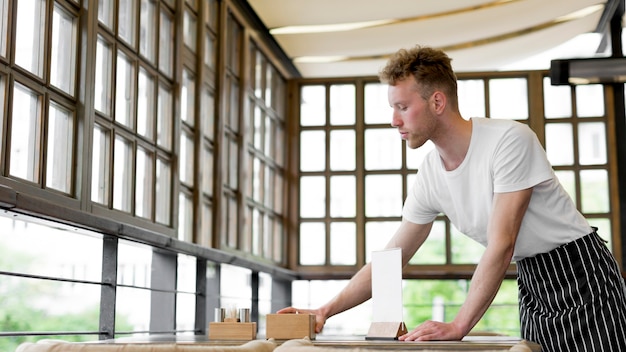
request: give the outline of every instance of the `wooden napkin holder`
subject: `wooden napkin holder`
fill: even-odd
[[[314,340],[316,336],[315,328],[316,322],[316,316],[313,314],[268,314],[266,317],[266,338],[273,338],[278,340],[301,339],[307,337],[312,340]]]
[[[404,323],[405,322],[372,322],[365,338],[367,340],[397,340],[399,336],[406,334],[408,332]]]
[[[256,322],[209,322],[208,334],[209,340],[243,340],[248,341],[256,339],[256,335],[257,327]]]

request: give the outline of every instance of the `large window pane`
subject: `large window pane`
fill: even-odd
[[[544,113],[546,118],[563,118],[572,116],[571,86],[552,86],[550,77],[545,77],[543,81],[544,97],[543,101],[544,103]]]
[[[372,170],[399,169],[402,165],[402,141],[397,131],[392,128],[384,128],[382,129],[369,129],[365,130],[365,166],[366,170]]]
[[[113,28],[113,21],[115,10],[115,0],[98,0],[98,20],[103,24],[110,29]]]
[[[479,243],[458,231],[453,225],[451,228],[451,248],[452,264],[477,264],[484,253],[485,247]]]
[[[137,133],[144,136],[152,141],[154,134],[155,98],[154,81],[153,79],[144,68],[140,68],[139,72],[138,85],[137,116]]]
[[[326,122],[326,115],[325,111],[326,103],[326,91],[324,86],[303,86],[301,90],[300,114],[301,114],[300,124],[303,126],[323,126]]]
[[[94,108],[108,116],[111,114],[112,79],[111,75],[112,69],[112,52],[111,45],[105,41],[102,37],[98,37],[96,52],[96,58],[94,96]]]
[[[355,86],[352,84],[346,84],[344,85],[332,85],[330,88],[330,121],[331,125],[353,125],[355,122],[355,109],[356,105]]]
[[[549,123],[545,125],[545,139],[547,156],[552,165],[558,166],[563,165],[573,165],[574,161],[573,134],[572,123]]]
[[[187,133],[181,133],[180,150],[180,171],[179,169],[181,183],[182,182],[190,186],[194,186],[194,148],[193,137]]]
[[[191,126],[195,126],[195,79],[192,73],[187,70],[188,69],[183,69],[183,78],[181,90],[181,119],[186,123]]]
[[[171,164],[167,161],[160,158],[157,159],[156,176],[156,197],[155,201],[156,213],[156,222],[166,225],[170,225],[172,188],[171,183]]]
[[[72,112],[52,102],[49,109],[48,128],[46,174],[46,186],[64,192],[68,193],[72,190],[73,174],[72,169],[73,163],[74,120],[74,116]]]
[[[403,202],[402,195],[402,175],[367,175],[365,179],[365,206],[366,216],[370,217],[383,216],[401,216]]]
[[[300,265],[321,265],[325,264],[326,254],[325,255],[326,242],[325,227],[323,223],[300,223],[300,230],[299,253],[299,261]]]
[[[330,228],[330,265],[356,265],[356,224],[352,222],[332,222]]]
[[[601,122],[590,122],[588,123],[580,123],[578,126],[578,133],[579,161],[581,165],[602,165],[607,163],[607,149],[605,123]]]
[[[367,222],[365,230],[365,246],[366,254],[365,252],[366,262],[371,262],[371,255],[372,251],[383,250],[397,229],[401,222],[393,221],[377,221],[375,222]]]
[[[116,136],[114,148],[114,159],[113,208],[120,210],[130,212],[132,196],[132,174],[133,166],[132,149],[130,141],[120,136]]]
[[[458,86],[458,100],[459,110],[462,116],[466,119],[474,117],[486,117],[485,104],[485,90],[484,81],[482,80],[458,80],[457,84]]]
[[[129,44],[134,47],[136,42],[135,27],[136,22],[137,24],[136,7],[137,0],[119,0],[118,25],[118,34],[120,38]]]
[[[202,189],[203,193],[209,196],[213,196],[213,182],[214,178],[213,175],[214,165],[213,151],[206,146],[202,148]]]
[[[330,169],[334,171],[345,170],[355,170],[356,164],[356,147],[355,130],[334,130],[330,132]]]
[[[575,172],[566,170],[559,170],[555,172],[555,176],[556,175],[560,183],[575,203],[577,203],[576,189],[576,185]]]
[[[493,79],[489,80],[490,113],[489,117],[507,119],[528,119],[528,101],[527,80],[523,78],[506,78],[502,79]]]
[[[93,134],[92,166],[91,175],[92,179],[91,190],[91,200],[104,205],[109,205],[109,177],[108,177],[110,170],[110,140],[109,133],[98,125],[95,124]]]
[[[152,154],[142,148],[137,148],[137,155],[135,181],[136,188],[135,193],[135,214],[138,216],[150,219],[151,218],[153,203],[154,205],[152,192],[154,183],[153,174],[153,166],[154,160]]]
[[[53,21],[50,66],[50,83],[69,94],[74,96],[74,88],[76,64],[77,30],[77,19],[71,14],[66,11],[59,5],[55,3],[53,15]]]
[[[387,92],[388,90],[388,85],[377,83],[370,83],[365,85],[364,96],[365,94],[365,104],[364,119],[366,124],[382,124],[391,123],[392,115],[393,111],[389,104]]]
[[[193,236],[193,202],[190,196],[180,192],[179,199],[179,208],[178,231],[178,239],[182,241],[192,242]]]
[[[325,178],[320,176],[308,176],[300,178],[300,216],[304,218],[317,218],[325,216],[326,192]]]
[[[300,171],[320,171],[325,169],[326,141],[326,135],[324,131],[303,131],[300,135]]]
[[[15,83],[13,93],[13,104],[11,126],[10,169],[10,174],[17,177],[34,182],[39,182],[39,163],[41,131],[39,126],[41,117],[41,98],[37,93],[32,91],[19,83]]]
[[[133,64],[129,60],[126,55],[121,52],[118,52],[116,71],[117,69],[115,93],[116,97],[115,120],[124,125],[132,128],[133,124],[133,118],[134,82],[135,74]]]
[[[45,10],[46,1],[42,0],[17,0],[17,17],[15,23],[16,27],[15,52],[15,63],[39,77],[43,76],[44,48]]]
[[[330,179],[330,185],[331,187],[330,192],[331,196],[330,201],[330,212],[331,217],[352,217],[356,216],[356,178],[353,176],[332,176]]]
[[[576,85],[576,103],[577,115],[580,117],[597,117],[604,116],[604,96],[603,85],[596,84],[594,85]]]
[[[170,151],[172,144],[172,132],[174,115],[173,114],[173,98],[171,89],[160,83],[158,91],[157,116],[157,141],[158,145]]]
[[[210,140],[214,140],[215,136],[215,100],[213,92],[206,87],[202,90],[201,105],[202,129],[204,136]]]
[[[152,63],[154,63],[156,59],[156,7],[153,0],[141,0],[140,19],[140,29],[139,48],[139,52]]]
[[[608,174],[606,170],[583,170],[580,172],[581,186],[581,207],[583,213],[607,213],[610,209],[608,178]]]
[[[197,37],[196,32],[197,34],[197,22],[194,15],[188,10],[185,9],[183,19],[183,36],[185,45],[195,54],[197,45],[196,46]]]
[[[174,52],[174,31],[173,18],[164,10],[162,10],[160,16],[159,50],[159,69],[169,77],[173,76]]]

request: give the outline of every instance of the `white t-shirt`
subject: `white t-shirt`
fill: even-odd
[[[527,125],[514,121],[483,118],[472,118],[472,135],[467,155],[459,167],[451,171],[446,171],[437,151],[433,150],[427,155],[418,171],[415,182],[406,199],[403,210],[403,217],[408,221],[420,224],[430,223],[441,213],[446,214],[458,230],[482,244],[487,245],[487,228],[491,212],[493,194],[517,191],[533,187],[533,192],[528,209],[523,219],[515,248],[513,259],[515,261],[549,251],[561,245],[584,236],[592,231],[587,221],[577,210],[572,200],[560,184],[554,173],[543,148],[534,133]]]

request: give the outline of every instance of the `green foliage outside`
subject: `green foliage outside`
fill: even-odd
[[[444,321],[449,322],[453,320],[465,300],[469,287],[469,280],[405,280],[403,295],[405,322],[409,331],[424,321],[433,319],[433,301],[442,300],[444,307]],[[517,286],[515,280],[505,280],[491,306],[472,331],[488,332],[520,337]]]

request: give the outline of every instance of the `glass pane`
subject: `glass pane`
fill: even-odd
[[[228,220],[227,231],[228,240],[227,245],[233,248],[237,248],[238,240],[238,215],[237,202],[235,198],[228,198]]]
[[[546,77],[543,79],[544,99],[544,113],[546,118],[558,118],[571,117],[572,115],[571,86],[552,86],[550,77]]]
[[[580,117],[597,117],[604,116],[604,93],[603,86],[598,84],[593,85],[576,85],[576,103],[577,115]]]
[[[462,116],[466,119],[473,117],[485,117],[486,115],[485,106],[486,108],[485,99],[485,88],[483,80],[458,80],[457,82],[458,100],[459,110]]]
[[[194,330],[195,314],[195,295],[192,293],[196,292],[196,258],[192,256],[181,254],[177,254],[177,261],[176,290],[181,292],[177,294],[176,303],[176,328],[183,330]]]
[[[271,66],[268,65],[266,71],[265,93],[265,102],[267,107],[272,107],[273,105],[273,97],[272,90],[274,83],[273,84],[274,79],[276,79]],[[331,111],[331,116],[332,114],[332,109]],[[332,87],[331,90],[332,92]]]
[[[194,151],[193,136],[192,136],[184,132],[181,133],[180,150],[180,181],[190,186],[194,186]]]
[[[136,0],[119,0],[118,27],[118,35],[121,39],[125,41],[133,47],[135,46],[135,35],[136,13]]]
[[[280,173],[276,173],[276,176],[274,182],[274,211],[279,214],[283,214],[283,205],[284,189],[285,187],[283,178]]]
[[[355,150],[356,148],[355,131],[351,130],[332,130],[330,133],[330,167],[332,171],[347,170],[355,170],[356,156]]]
[[[326,196],[326,182],[324,177],[320,176],[306,176],[300,178],[300,217],[305,218],[317,218],[325,216]]]
[[[114,208],[123,211],[130,212],[131,208],[132,192],[132,177],[133,163],[131,142],[118,135],[115,139],[114,154],[113,205]]]
[[[9,19],[8,6],[9,0],[0,0],[0,56],[7,58],[7,54],[8,29],[8,17]]]
[[[330,181],[330,192],[331,196],[330,201],[330,212],[331,217],[352,217],[356,216],[356,176],[331,176]]]
[[[299,259],[299,265],[321,265],[325,264],[326,254],[326,246],[325,225],[322,223],[307,223],[300,223]]]
[[[207,67],[212,71],[214,71],[216,67],[216,54],[217,50],[216,45],[216,41],[210,33],[211,32],[205,31],[205,45],[204,62]]]
[[[179,199],[179,208],[178,231],[178,239],[182,241],[192,242],[193,238],[193,202],[190,196],[180,192]]]
[[[355,86],[351,84],[345,84],[343,85],[332,85],[330,88],[330,121],[331,125],[353,125],[355,122],[355,109],[356,105]]]
[[[155,201],[156,213],[156,222],[166,225],[170,225],[171,193],[171,163],[165,160],[157,159],[156,176],[156,192],[155,190],[156,197]]]
[[[284,129],[282,125],[276,125],[276,136],[274,140],[274,146],[273,150],[274,152],[271,156],[276,163],[280,167],[284,167],[284,161],[286,150],[285,146],[287,143],[285,136]]]
[[[223,307],[251,308],[252,293],[251,282],[251,270],[227,264],[221,264],[220,287],[220,300]]]
[[[214,161],[213,156],[213,151],[206,146],[202,148],[203,157],[202,155],[202,190],[206,195],[211,196],[213,195],[213,171],[214,167],[213,165]]]
[[[356,224],[352,222],[333,222],[330,226],[330,265],[356,265]]]
[[[73,174],[72,170],[74,153],[73,149],[74,133],[74,117],[73,113],[51,101],[48,122],[47,154],[46,171],[46,187],[53,188],[63,192],[68,193],[72,190]]]
[[[401,168],[402,164],[402,140],[395,129],[391,128],[386,128],[382,129],[365,129],[365,166],[366,170],[396,170]]]
[[[254,106],[254,111],[252,117],[253,121],[252,122],[252,135],[254,148],[261,150],[263,143],[263,123],[262,125],[263,117],[263,113],[262,109],[258,106]],[[255,104],[252,101],[251,104]]]
[[[238,189],[239,173],[238,174],[239,160],[239,149],[236,140],[230,140],[229,147],[229,172],[228,185],[233,189]]]
[[[506,78],[504,79],[489,79],[489,86],[490,110],[490,117],[494,118],[511,119],[528,119],[528,103],[527,80],[523,78]]]
[[[155,90],[154,91],[155,85],[153,79],[144,68],[140,68],[139,72],[138,85],[137,117],[137,133],[144,136],[149,139],[152,140],[154,136],[155,97],[154,98]]]
[[[174,33],[173,18],[164,10],[162,10],[160,16],[159,50],[159,69],[170,78],[173,74],[174,54]]]
[[[173,98],[171,89],[161,84],[158,90],[157,117],[157,143],[166,150],[170,150],[172,145],[173,108]]]
[[[13,94],[12,116],[11,127],[10,166],[10,174],[23,179],[34,182],[39,182],[39,177],[40,133],[40,122],[41,116],[40,97],[37,93],[32,91],[19,83],[15,83]]]
[[[116,97],[115,120],[124,125],[131,128],[133,127],[133,104],[134,82],[135,74],[133,65],[126,56],[122,52],[118,52],[116,81],[115,92]]]
[[[262,166],[262,161],[258,158],[251,156],[251,158],[253,161],[252,173],[251,177],[252,187],[252,196],[255,201],[260,202],[262,198],[263,190],[261,186],[264,182],[264,175],[263,173],[264,169]]]
[[[440,264],[446,264],[446,242],[445,231],[446,225],[444,221],[437,220],[433,222],[433,226],[427,239],[413,257],[410,259],[409,264],[417,265]]]
[[[560,171],[555,171],[555,175],[556,175],[560,183],[575,203],[577,203],[576,188],[575,171],[558,170]]]
[[[152,212],[152,207],[154,203],[152,191],[154,183],[153,174],[153,166],[154,160],[152,154],[142,148],[138,148],[137,151],[136,174],[135,213],[138,216],[150,219]]]
[[[113,27],[113,19],[115,11],[114,8],[115,4],[115,0],[99,0],[98,9],[98,20],[103,24],[110,29],[114,28]]]
[[[214,114],[215,116],[214,96],[212,91],[205,87],[202,92],[202,104],[201,108],[202,124],[202,128],[204,136],[210,140],[214,140],[215,136],[215,121]]]
[[[591,213],[606,213],[610,211],[609,189],[608,182],[608,174],[606,170],[580,170],[581,194],[581,204],[582,212],[586,214]]]
[[[274,123],[270,116],[266,115],[265,119],[264,136],[264,148],[263,150],[265,155],[270,155],[272,154],[271,145],[272,147],[271,141],[275,138],[272,134],[274,130]]]
[[[230,88],[229,101],[230,102],[229,109],[229,117],[228,124],[231,129],[235,132],[239,132],[239,86],[236,80],[232,80]]]
[[[422,146],[416,149],[411,149],[407,143],[406,152],[406,162],[407,168],[412,169],[418,169],[421,165],[427,154],[434,150],[435,146],[433,142],[428,139]]]
[[[452,264],[477,264],[485,250],[484,246],[467,236],[458,231],[454,226],[451,226],[451,248]]]
[[[590,122],[588,123],[580,123],[578,126],[578,137],[579,161],[581,165],[603,165],[607,163],[607,148],[605,123],[601,122]]]
[[[597,234],[607,242],[607,246],[611,252],[615,253],[614,250],[614,244],[612,236],[612,223],[610,219],[606,218],[590,218],[588,220],[591,226],[594,226],[598,228]]]
[[[17,17],[15,23],[16,28],[15,41],[15,63],[39,77],[43,76],[44,46],[45,10],[45,6],[46,2],[43,0],[17,0]]]
[[[326,152],[326,135],[324,131],[303,131],[300,135],[300,171],[320,171],[326,169],[326,163],[325,158]]]
[[[156,7],[153,0],[141,0],[140,17],[140,27],[139,50],[140,54],[147,58],[150,63],[155,63],[156,57]]]
[[[551,164],[556,166],[561,165],[573,165],[574,161],[573,136],[573,129],[571,123],[548,123],[545,127],[545,139],[547,156]]]
[[[303,86],[301,89],[300,120],[301,126],[323,126],[326,122],[326,91],[324,86]]]
[[[274,192],[273,188],[274,186],[274,177],[275,173],[273,169],[267,164],[265,168],[264,189],[264,204],[267,208],[272,209],[273,207],[273,198]]]
[[[196,44],[197,38],[196,34],[197,32],[197,23],[194,15],[189,11],[185,9],[183,19],[183,36],[185,45],[195,54],[197,46]]]
[[[212,231],[213,224],[213,220],[212,207],[208,204],[202,204],[201,234],[199,235],[200,239],[198,242],[201,246],[209,247],[213,247],[211,240],[212,240],[213,236],[213,229]]]
[[[382,222],[367,222],[365,230],[365,246],[366,254],[365,252],[366,262],[371,262],[371,252],[384,249],[387,244],[400,225],[400,222],[396,221],[384,221]]]
[[[187,69],[183,69],[183,79],[181,93],[181,119],[185,122],[191,126],[194,126],[194,122],[195,90],[195,79],[191,73]]]
[[[95,84],[94,88],[95,92],[94,97],[94,108],[108,116],[111,114],[111,106],[112,96],[111,89],[112,85],[111,80],[112,50],[110,45],[102,37],[98,37],[97,47],[96,51]]]
[[[74,95],[75,70],[76,66],[77,26],[77,18],[66,11],[60,6],[55,3],[53,15],[52,42],[51,46],[50,83],[70,95]]]
[[[365,85],[364,94],[365,98],[364,103],[365,101],[364,119],[366,124],[390,124],[393,112],[393,111],[389,104],[388,97],[388,85],[377,83],[370,83]]]
[[[383,216],[401,216],[403,201],[402,194],[402,175],[367,175],[365,179],[365,206],[366,216],[370,217]]]
[[[98,125],[95,124],[93,134],[92,169],[91,175],[92,179],[91,190],[91,200],[104,205],[109,205],[109,180],[110,166],[109,162],[110,158],[110,138],[108,132]]]
[[[273,258],[276,263],[282,263],[284,256],[284,252],[283,248],[284,248],[285,237],[282,224],[281,222],[276,221],[275,223],[273,237],[274,235],[274,247]]]

